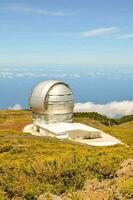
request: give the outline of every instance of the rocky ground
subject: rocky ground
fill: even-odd
[[[82,190],[77,192],[68,194],[64,194],[60,196],[56,196],[52,194],[46,194],[40,195],[40,197],[36,200],[122,200],[133,199],[133,188],[132,189],[133,183],[133,159],[128,159],[124,161],[121,166],[117,171],[114,178],[112,178],[108,180],[102,180],[100,181],[96,179],[88,181],[87,181]],[[132,190],[132,191],[129,195],[128,189]],[[128,188],[127,192],[125,191],[126,187],[128,187]]]

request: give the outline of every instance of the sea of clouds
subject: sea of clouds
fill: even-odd
[[[133,114],[133,101],[125,101],[117,102],[119,101],[115,101],[105,104],[95,104],[91,102],[81,103],[76,103],[75,105],[74,112],[96,112],[100,114],[105,115],[108,117],[113,118],[117,118],[122,116],[129,115]]]
[[[95,104],[91,102],[81,103],[75,103],[74,112],[96,112],[100,114],[104,115],[111,118],[117,118],[122,116],[129,115],[133,114],[133,101],[125,101],[117,102],[119,101],[115,101],[105,104]],[[7,109],[14,110],[20,110],[24,108],[19,104],[17,104],[12,107],[10,107]]]
[[[4,68],[0,69],[0,79],[6,79],[23,78],[29,78],[27,79],[36,78],[83,78],[87,77],[96,78],[98,77],[105,78],[105,77],[109,79],[129,79],[133,80],[133,71],[129,71],[127,70],[126,72],[122,71],[118,71],[116,74],[116,71],[109,72],[99,71],[96,72],[92,70],[87,71],[81,72],[78,69],[77,72],[73,72],[71,71],[67,72],[66,70],[59,70],[51,71],[49,72],[46,68],[46,70],[42,68],[43,69],[34,70],[34,67],[31,71],[31,69],[25,69],[24,67],[23,71],[17,68],[9,69],[2,69]]]

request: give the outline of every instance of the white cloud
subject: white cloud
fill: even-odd
[[[96,112],[100,114],[105,115],[112,118],[128,115],[133,114],[133,101],[123,101],[119,102],[115,101],[113,102],[112,102],[105,104],[95,104],[91,102],[81,103],[76,103],[75,106],[74,111],[77,112]]]
[[[44,15],[47,16],[69,16],[76,15],[76,13],[72,12],[65,12],[60,10],[56,11],[52,11],[44,9],[34,8],[22,5],[16,4],[11,5],[6,7],[4,7],[0,9],[5,10],[16,12],[20,12],[28,14]]]
[[[33,72],[0,72],[0,78],[7,78],[9,79],[18,77],[21,78],[38,78],[45,77],[43,78],[50,77],[59,78],[70,77],[79,78],[82,76],[78,73],[58,73],[60,72],[54,73],[49,73],[37,72],[39,73]]]
[[[12,107],[9,106],[8,109],[11,110],[22,110],[23,108],[20,104],[16,104]]]
[[[84,37],[98,37],[108,35],[110,35],[117,32],[118,31],[118,27],[104,27],[102,28],[101,28],[90,30],[86,32],[83,32],[82,35]]]
[[[96,112],[100,114],[104,115],[111,118],[115,118],[127,115],[129,115],[133,114],[133,101],[122,101],[120,102],[115,101],[105,104],[95,104],[91,102],[81,103],[75,103],[74,112]],[[16,104],[12,107],[8,107],[9,110],[22,110],[23,108],[20,104]]]
[[[129,34],[127,34],[119,36],[117,39],[133,39],[133,33]]]

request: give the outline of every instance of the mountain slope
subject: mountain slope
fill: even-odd
[[[108,181],[108,179],[114,180],[117,171],[123,161],[133,157],[133,122],[124,123],[123,125],[107,126],[93,119],[85,117],[75,117],[75,121],[77,121],[92,125],[117,137],[123,141],[126,145],[118,145],[110,147],[93,147],[81,144],[73,143],[67,140],[60,141],[55,138],[41,137],[37,137],[27,134],[22,133],[22,130],[25,125],[32,122],[31,117],[31,111],[0,111],[0,184],[0,198],[5,199],[20,200],[24,199],[29,200],[36,199],[41,194],[48,192],[59,195],[66,193],[72,193],[83,188],[86,181],[90,181],[95,179],[98,181]],[[125,191],[130,192],[130,187],[123,186]]]

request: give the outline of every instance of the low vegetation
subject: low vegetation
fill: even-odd
[[[41,194],[48,192],[59,195],[66,193],[73,193],[78,190],[82,189],[86,181],[96,179],[101,181],[104,180],[109,180],[113,179],[122,162],[129,158],[133,158],[133,123],[132,121],[119,125],[107,126],[99,120],[94,119],[94,117],[75,115],[75,121],[91,125],[109,133],[115,136],[124,142],[126,145],[117,145],[110,147],[93,147],[76,143],[72,143],[67,140],[61,141],[55,138],[37,137],[27,134],[23,134],[22,130],[25,125],[31,122],[31,115],[30,111],[0,111],[0,119],[3,120],[0,124],[0,200],[34,200]],[[119,183],[118,187],[118,192],[124,196],[124,199],[129,199],[133,198],[132,189],[132,180],[125,178],[122,183]],[[72,198],[76,198],[76,196]]]
[[[74,113],[74,117],[79,118],[86,118],[93,119],[100,122],[101,123],[107,126],[120,125],[120,124],[128,122],[133,121],[133,115],[130,115],[119,118],[113,119],[114,118],[109,118],[100,114],[96,113],[97,112],[93,112],[87,113],[89,112],[84,112],[82,113]]]

